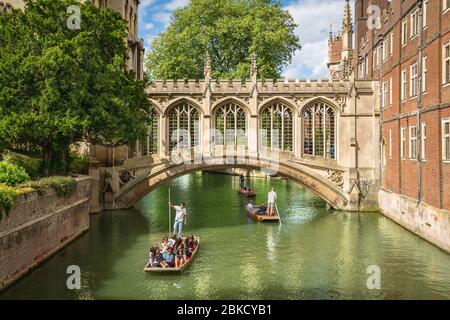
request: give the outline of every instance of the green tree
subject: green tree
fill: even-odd
[[[291,15],[286,11],[281,9],[281,5],[278,1],[268,0],[190,0],[189,5],[174,12],[171,23],[165,32],[161,33],[151,44],[152,48],[147,57],[147,71],[150,78],[170,79],[203,78],[204,58],[206,50],[210,53],[214,78],[230,79],[235,78],[248,78],[250,73],[250,60],[253,52],[257,54],[258,74],[260,78],[278,78],[283,68],[290,62],[296,50],[300,49],[299,38],[293,33],[296,26]]]
[[[0,16],[0,150],[10,148],[12,144],[29,144],[39,146],[43,156],[46,174],[53,174],[56,169],[54,163],[64,163],[63,169],[67,170],[67,160],[70,145],[80,141],[111,143],[117,145],[124,144],[144,134],[145,109],[148,105],[143,81],[137,80],[135,74],[128,71],[126,66],[127,50],[124,40],[127,34],[127,25],[119,14],[109,9],[99,9],[89,2],[82,4],[74,0],[26,0],[26,10]],[[81,29],[74,30],[67,27],[67,19],[72,15],[66,11],[69,5],[79,5],[81,12]]]

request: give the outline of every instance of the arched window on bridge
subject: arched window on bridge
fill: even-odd
[[[332,159],[336,159],[336,137],[335,133],[336,119],[336,115],[333,108],[323,103],[318,103],[306,108],[303,112],[303,134],[304,154],[307,155],[317,156]]]
[[[195,107],[187,103],[183,103],[174,107],[169,114],[169,142],[170,151],[188,148],[193,148],[199,146],[200,138],[200,134],[199,123],[200,119],[199,112]]]
[[[142,155],[152,155],[158,153],[158,144],[159,138],[158,134],[159,130],[159,114],[153,107],[148,113],[146,124],[147,133],[146,138],[142,141],[141,145],[142,149]]]
[[[247,126],[246,113],[244,108],[234,103],[227,103],[227,104],[220,106],[215,113],[214,119],[216,132],[214,136],[214,145],[224,145],[228,146],[233,145],[247,145]]]
[[[293,137],[294,127],[294,111],[289,107],[281,103],[276,103],[263,109],[261,116],[261,128],[263,129],[262,136],[262,146],[266,148],[279,149],[284,151],[293,152],[294,148],[294,141]]]

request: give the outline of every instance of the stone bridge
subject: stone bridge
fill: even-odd
[[[199,171],[229,168],[240,168],[254,170],[261,170],[270,175],[279,175],[293,180],[305,186],[322,198],[334,209],[351,211],[358,210],[361,206],[361,200],[367,197],[372,198],[369,194],[371,186],[368,180],[363,186],[356,185],[356,181],[349,180],[350,171],[343,167],[325,160],[314,160],[298,159],[293,156],[283,155],[271,152],[255,157],[245,154],[231,156],[217,155],[211,155],[210,157],[196,156],[193,150],[180,155],[176,162],[169,159],[162,159],[158,156],[137,158],[128,160],[123,166],[105,169],[106,182],[105,198],[106,209],[115,209],[128,208],[134,205],[137,201],[157,187],[173,179],[186,174]]]
[[[210,78],[211,73],[207,61],[204,80],[157,80],[146,89],[151,106],[147,124],[148,134],[131,146],[114,149],[111,166],[98,168],[98,183],[100,208],[118,209],[131,207],[147,193],[169,180],[194,171],[233,168],[258,169],[271,169],[269,173],[284,176],[306,186],[326,201],[332,208],[349,211],[376,210],[380,168],[379,109],[377,83],[363,80],[257,80],[256,75],[256,65],[253,66],[250,80],[217,81]],[[102,157],[101,149],[94,151],[98,159]]]
[[[239,80],[212,80],[211,60],[207,52],[204,61],[204,80],[156,80],[146,89],[151,106],[146,123],[147,135],[138,139],[133,145],[118,147],[85,144],[84,148],[91,158],[97,161],[90,172],[95,181],[91,206],[92,210],[128,208],[157,186],[180,175],[201,170],[236,168],[259,169],[271,169],[269,173],[285,176],[306,186],[319,195],[333,208],[352,211],[377,209],[377,193],[384,160],[380,151],[384,149],[380,137],[380,87],[377,81],[355,79],[352,63],[352,34],[350,9],[347,3],[343,27],[341,57],[330,60],[331,79],[315,80],[258,79],[257,57],[255,52],[251,58],[249,79]],[[129,38],[131,54],[130,66],[142,78],[142,50],[132,45],[141,43]],[[330,50],[333,51],[333,37],[330,41]],[[130,31],[136,31],[132,23]],[[10,6],[3,9],[9,11]]]

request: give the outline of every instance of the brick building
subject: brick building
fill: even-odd
[[[380,209],[398,221],[424,229],[419,232],[424,235],[431,233],[443,233],[450,224],[448,213],[450,209],[450,0],[355,0],[355,47],[354,51],[355,77],[379,81],[381,110],[381,169]],[[380,20],[376,20],[376,8],[370,5],[378,6],[381,14]],[[448,233],[439,235],[448,238]]]

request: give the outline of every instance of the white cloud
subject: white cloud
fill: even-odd
[[[171,12],[158,11],[153,14],[152,15],[152,19],[153,23],[156,23],[161,25],[163,29],[167,28],[171,21],[172,12]]]
[[[150,7],[154,4],[156,0],[141,0],[139,4],[139,8],[140,10],[144,10],[148,8],[149,7]]]
[[[145,30],[150,30],[155,28],[153,27],[155,27],[153,23],[145,23],[144,22],[143,27]]]
[[[333,24],[335,32],[341,29],[343,13],[344,13],[344,1],[328,0],[295,0],[293,3],[285,7],[293,17],[298,26],[295,32],[299,37],[303,49],[296,53],[291,64],[283,71],[283,76],[290,78],[303,78],[307,77],[320,78],[328,78],[328,72],[326,64],[328,60],[328,37],[329,25]],[[312,69],[311,74],[303,74],[306,69]]]
[[[171,0],[170,2],[164,5],[164,8],[167,10],[172,11],[178,9],[178,8],[186,6],[188,4],[189,0]]]

